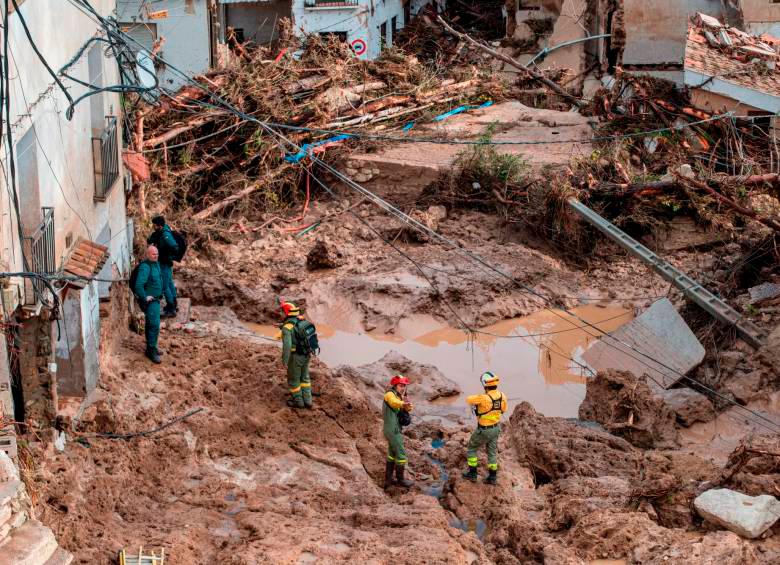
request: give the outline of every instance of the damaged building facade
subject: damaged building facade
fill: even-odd
[[[190,76],[203,73],[213,66],[225,63],[230,45],[247,43],[266,46],[279,38],[281,19],[288,19],[292,25],[292,32],[301,36],[312,34],[335,36],[349,43],[356,55],[363,59],[375,59],[385,47],[391,47],[396,36],[410,20],[426,6],[431,4],[442,11],[446,4],[445,0],[219,0],[212,2],[205,0],[166,0],[150,3],[145,0],[131,0],[117,3],[117,18],[122,30],[136,41],[135,48],[150,51],[155,41],[165,39],[159,54],[161,58]],[[184,84],[181,75],[161,64],[156,70],[163,87],[174,89]]]
[[[98,24],[74,6],[64,2],[55,9],[41,2],[25,2],[9,18],[8,46],[10,74],[7,93],[10,99],[9,134],[5,136],[3,189],[0,193],[2,246],[0,257],[3,273],[34,272],[56,277],[50,287],[43,279],[26,276],[3,277],[2,300],[6,338],[0,368],[0,386],[4,416],[44,427],[52,423],[58,411],[58,396],[83,397],[96,387],[99,377],[101,301],[108,300],[113,280],[128,275],[132,230],[125,213],[125,175],[120,157],[122,121],[120,94],[106,91],[82,98],[87,91],[119,84],[118,66],[99,37]],[[111,0],[92,3],[102,15],[113,15],[116,4]],[[66,83],[74,106],[40,60],[45,59],[62,82]],[[19,18],[23,16],[41,56],[36,55]]]

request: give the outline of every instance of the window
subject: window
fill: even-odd
[[[398,16],[393,16],[391,22],[391,45],[395,43],[397,31],[399,30],[398,25]]]
[[[151,53],[154,43],[158,37],[156,24],[146,23],[119,23],[120,30],[130,36],[134,41],[127,42],[130,49],[136,54],[142,48]]]
[[[117,118],[112,116],[106,118],[106,125],[100,135],[92,137],[92,148],[95,185],[94,199],[100,201],[105,200],[110,190],[115,183],[119,176],[119,164]]]
[[[337,32],[320,32],[320,36],[326,39],[330,37],[336,37],[339,41],[343,42],[347,42],[347,35],[348,35],[346,31],[339,31]]]
[[[22,228],[25,235],[30,235],[39,225],[41,221],[41,205],[38,166],[38,146],[36,136],[35,125],[32,125],[16,144],[15,155],[17,165],[18,191]]]
[[[387,27],[388,22],[386,21],[378,26],[378,28],[380,35],[380,49],[384,49],[388,45],[387,42],[388,37],[387,36],[387,31],[388,25]]]
[[[105,82],[103,78],[103,43],[97,43],[90,48],[87,59],[88,65],[88,82],[98,88],[102,88]],[[104,128],[105,120],[104,93],[91,95],[89,99],[90,107],[92,135],[99,135],[99,132]]]
[[[404,26],[408,25],[411,21],[411,0],[407,0],[404,4],[403,9],[403,22]]]

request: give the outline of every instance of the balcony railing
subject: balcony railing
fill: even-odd
[[[359,0],[305,0],[304,5],[308,8],[354,8],[359,6]]]
[[[117,126],[118,122],[117,117],[108,117],[108,123],[106,128],[99,137],[92,137],[92,146],[95,183],[95,190],[94,199],[104,201],[119,176],[119,160]]]
[[[30,270],[36,273],[51,274],[56,272],[55,238],[54,213],[54,208],[48,207],[42,207],[43,219],[41,223],[29,236],[24,238],[25,255],[28,261]],[[25,303],[33,306],[41,295],[48,291],[46,285],[38,279],[28,277],[25,281]]]

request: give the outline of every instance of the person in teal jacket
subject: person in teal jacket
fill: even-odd
[[[175,317],[177,312],[177,292],[173,277],[173,261],[172,256],[179,252],[179,247],[170,227],[163,216],[159,215],[153,218],[152,222],[154,229],[153,233],[148,237],[147,243],[156,246],[159,252],[159,264],[163,282],[163,293],[166,303],[161,317]]]
[[[161,363],[160,354],[158,348],[158,341],[160,330],[160,302],[163,296],[163,279],[158,259],[159,253],[157,246],[151,245],[147,248],[146,259],[139,264],[136,281],[133,291],[142,306],[145,317],[145,327],[146,349],[145,354],[152,362],[157,364]]]

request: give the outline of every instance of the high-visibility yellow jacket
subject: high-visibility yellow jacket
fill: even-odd
[[[479,425],[486,426],[492,426],[499,422],[502,415],[507,409],[507,403],[505,395],[497,390],[491,390],[483,394],[468,396],[466,402],[470,405],[475,406]]]

